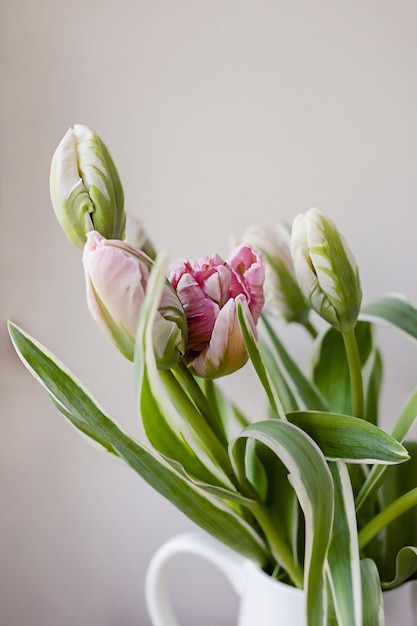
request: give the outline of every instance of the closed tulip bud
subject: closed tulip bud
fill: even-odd
[[[105,145],[97,135],[84,125],[76,125],[67,131],[57,148],[52,159],[50,177],[50,192],[53,206],[59,222],[70,240],[81,249],[85,246],[87,232],[94,230],[107,238],[120,239],[124,237],[125,225],[124,200],[123,189],[114,163]]]
[[[298,216],[293,223],[291,242],[291,248],[295,271],[300,287],[313,309],[330,324],[342,332],[349,332],[355,327],[360,309],[362,295],[358,267],[354,257],[348,245],[331,220],[315,209],[310,210]]]
[[[118,240],[107,240],[95,231],[87,233],[87,241],[83,255],[83,261],[86,279],[87,301],[90,312],[100,327],[127,359],[133,360],[137,327],[139,315],[145,296],[152,260],[143,253],[126,243]],[[183,308],[179,299],[175,292],[167,281],[154,323],[153,332],[153,340],[157,365],[164,369],[174,367],[178,362],[179,357],[184,353],[187,336],[187,324]]]
[[[265,278],[264,289],[266,306],[276,313],[288,322],[306,322],[309,314],[310,308],[301,291],[296,278],[290,248],[290,230],[281,224],[270,230],[255,226],[249,228],[242,237],[242,241],[249,244],[260,251],[265,257]]]
[[[226,262],[218,254],[201,259],[195,263],[194,268],[187,260],[172,264],[168,276],[183,305],[188,323],[188,341],[184,359],[194,373],[205,378],[214,378],[231,373],[244,365],[248,357],[237,314],[237,304],[241,303],[243,312],[255,336],[257,331],[255,327],[264,303],[263,289],[264,275],[264,266],[263,257],[248,245],[242,245],[232,252]]]

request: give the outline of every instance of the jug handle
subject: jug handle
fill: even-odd
[[[194,533],[186,533],[171,538],[159,548],[151,560],[146,576],[145,589],[146,603],[153,626],[180,626],[175,616],[172,605],[168,588],[167,564],[175,555],[188,553],[201,557],[218,567],[230,582],[238,595],[241,593],[246,570],[245,565],[246,559],[209,535],[201,535]]]

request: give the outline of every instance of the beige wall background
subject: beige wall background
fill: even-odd
[[[70,245],[56,223],[49,200],[48,177],[51,154],[69,125],[84,123],[96,130],[110,147],[125,186],[127,207],[142,219],[158,248],[192,259],[213,252],[228,253],[230,233],[240,234],[252,222],[268,226],[316,206],[334,219],[349,241],[361,267],[365,302],[384,292],[402,291],[417,305],[417,115],[417,4],[412,0],[317,1],[251,0],[195,1],[189,0],[67,0],[3,0],[0,6],[1,121],[0,130],[1,271],[0,568],[0,623],[4,626],[149,626],[144,600],[144,574],[151,555],[167,537],[195,527],[132,472],[91,448],[60,416],[14,355],[3,321],[11,317],[58,355],[126,429],[140,433],[130,366],[101,335],[86,310],[80,252]],[[237,605],[229,586],[208,566],[190,559],[178,562],[172,585],[183,625],[197,626],[231,621]],[[417,349],[402,338],[382,328],[380,336],[388,355],[383,414],[387,423],[394,418],[417,381]],[[259,398],[249,390],[244,371],[226,385],[250,411],[259,411]],[[304,336],[284,328],[285,338],[303,360]]]

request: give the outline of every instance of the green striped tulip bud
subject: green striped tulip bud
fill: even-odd
[[[257,226],[250,227],[243,235],[242,240],[261,252],[264,256],[265,262],[265,279],[264,288],[266,307],[288,322],[306,323],[310,311],[310,307],[301,291],[296,278],[290,248],[290,230],[282,224],[278,224],[274,229],[270,230]]]
[[[50,191],[52,203],[58,220],[69,239],[80,248],[84,248],[87,232],[94,230],[109,239],[123,239],[125,229],[124,196],[122,185],[114,163],[105,145],[97,135],[84,125],[76,125],[67,131],[58,146],[52,158],[50,177]]]
[[[348,245],[331,220],[315,209],[311,209],[295,218],[293,225],[291,240],[291,249],[295,271],[300,287],[302,291],[314,310],[324,319],[341,332],[349,332],[355,327],[360,309],[362,295],[358,267],[354,257]]]

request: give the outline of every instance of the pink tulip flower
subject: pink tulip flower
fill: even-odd
[[[86,280],[87,300],[89,310],[101,329],[113,342],[126,358],[133,361],[136,332],[140,310],[144,299],[152,261],[148,256],[125,242],[117,240],[107,240],[96,231],[87,232],[87,241],[84,248],[83,259]],[[167,282],[154,324],[154,346],[158,367],[168,368],[176,365],[180,355],[184,353],[187,333],[186,320],[182,306],[175,292]]]
[[[234,250],[225,262],[218,254],[201,259],[192,267],[188,261],[180,261],[171,265],[168,278],[182,302],[188,323],[188,341],[184,359],[194,373],[203,377],[214,378],[231,373],[244,365],[248,357],[246,348],[237,315],[237,303],[241,302],[243,312],[256,338],[256,324],[264,304],[263,285],[265,272],[263,256],[248,245],[241,245]]]

